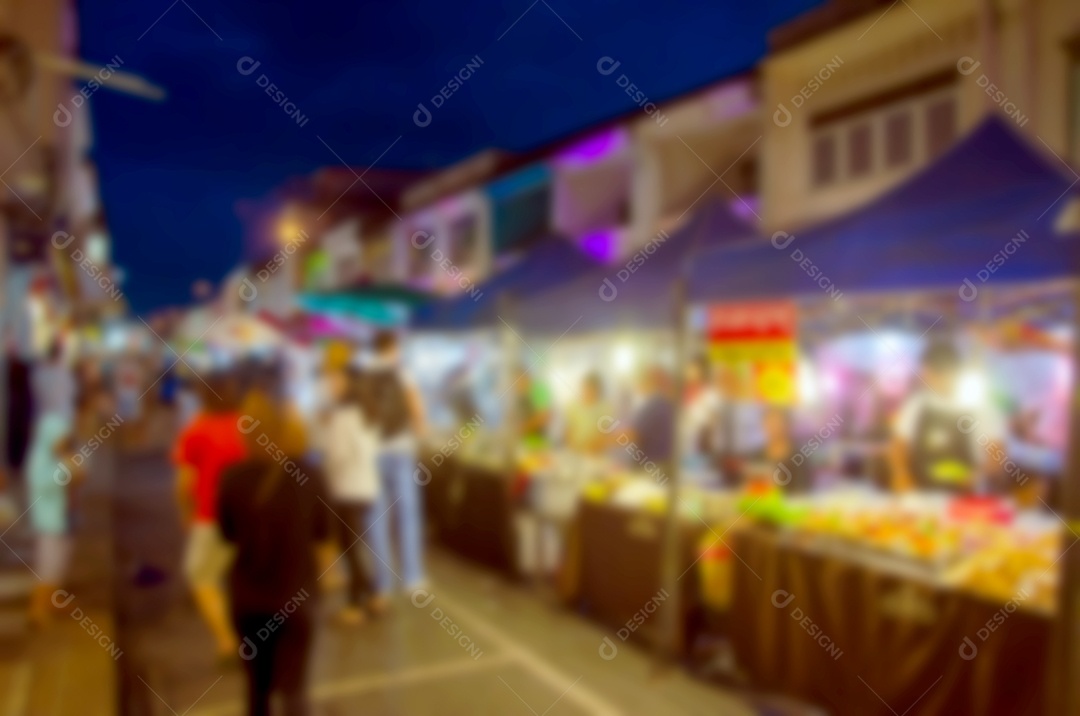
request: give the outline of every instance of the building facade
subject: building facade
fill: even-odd
[[[761,65],[761,88],[764,106],[761,185],[763,229],[792,231],[844,213],[873,199],[940,155],[989,111],[1000,112],[1037,145],[1075,163],[1080,161],[1078,150],[1080,86],[1077,40],[1080,35],[1080,4],[1066,0],[960,0],[944,3],[933,0],[912,0],[901,4],[834,0],[773,31],[770,52]]]

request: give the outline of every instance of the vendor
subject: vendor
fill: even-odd
[[[685,456],[701,455],[706,457],[711,453],[713,422],[720,408],[720,394],[710,382],[711,368],[707,357],[702,354],[697,356],[688,364],[685,375],[684,404],[684,415],[680,438],[682,449],[681,454]]]
[[[649,462],[655,463],[662,470],[669,470],[675,456],[675,402],[672,395],[672,383],[669,373],[659,365],[649,366],[642,374],[640,383],[641,399],[638,407],[634,412],[628,436],[637,449],[631,453],[635,461],[643,465]]]
[[[480,415],[480,409],[475,399],[469,366],[467,362],[463,362],[448,374],[443,385],[444,402],[449,408],[456,427],[465,426]]]
[[[580,399],[571,404],[566,413],[564,441],[567,447],[580,453],[594,455],[602,454],[611,443],[611,431],[602,431],[603,419],[613,417],[612,409],[604,398],[604,389],[602,377],[598,372],[590,372],[583,379]]]
[[[772,481],[790,495],[808,492],[812,485],[812,477],[807,458],[793,441],[793,430],[790,410],[780,406],[773,406],[766,409],[763,416],[763,432],[765,436],[765,445],[762,452],[763,462],[768,472],[764,479]]]
[[[550,388],[543,380],[536,376],[526,367],[522,367],[518,373],[519,378],[515,384],[517,392],[516,401],[516,425],[519,437],[526,442],[538,446],[545,445],[548,439],[552,415],[552,397]]]
[[[728,486],[742,484],[747,457],[758,455],[764,450],[766,442],[764,410],[760,403],[747,397],[747,381],[742,380],[738,368],[732,366],[718,367],[714,372],[714,396],[711,400],[713,408],[707,439],[707,448],[721,483]]]
[[[977,491],[984,487],[988,455],[1003,455],[1001,444],[1005,430],[1003,418],[991,406],[983,404],[964,405],[959,392],[960,356],[953,343],[942,340],[932,341],[922,355],[919,373],[921,387],[903,403],[897,415],[893,429],[894,438],[891,453],[891,481],[894,490],[933,489],[961,492]]]

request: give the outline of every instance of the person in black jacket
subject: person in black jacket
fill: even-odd
[[[248,458],[227,469],[220,482],[218,518],[222,536],[236,547],[236,555],[229,578],[232,618],[240,642],[239,653],[244,662],[248,688],[248,713],[252,716],[268,715],[271,693],[279,692],[287,715],[296,716],[307,713],[305,686],[308,659],[312,643],[318,577],[316,550],[332,539],[332,516],[322,474],[303,460],[306,445],[302,431],[290,423],[287,411],[265,394],[257,392],[247,397],[237,428],[248,440]]]

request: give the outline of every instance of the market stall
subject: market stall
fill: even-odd
[[[516,303],[596,267],[596,262],[562,237],[547,236],[529,247],[504,257],[497,272],[473,291],[425,304],[415,312],[408,348],[409,360],[419,377],[421,389],[429,399],[435,431],[422,464],[432,473],[427,485],[427,510],[435,535],[449,548],[513,576],[522,571],[527,560],[519,554],[514,526],[515,505],[521,500],[514,485],[517,471],[505,446],[511,440],[507,432],[490,426],[506,426],[504,400],[512,382],[505,356],[514,354],[513,337],[501,315]]]
[[[1075,537],[1065,521],[1074,517],[1076,422],[1068,413],[1076,390],[1074,353],[1080,248],[1073,178],[997,120],[989,119],[940,160],[866,208],[796,236],[778,231],[767,244],[730,247],[702,255],[688,274],[691,336],[722,369],[736,376],[790,435],[786,452],[746,463],[739,524],[724,541],[735,556],[730,586],[734,655],[755,684],[809,700],[840,713],[1059,713],[1044,698],[1052,635],[1069,632],[1074,579],[1069,550]],[[1070,654],[1071,638],[1062,637],[1061,654]]]
[[[514,324],[531,348],[523,354],[529,383],[550,385],[552,418],[532,459],[551,467],[531,473],[529,498],[537,519],[554,527],[565,596],[570,602],[618,631],[635,612],[626,613],[631,602],[645,596],[635,610],[662,598],[667,606],[643,631],[651,643],[666,650],[679,648],[692,603],[676,592],[678,578],[694,565],[693,550],[685,549],[703,523],[697,514],[670,516],[664,505],[671,503],[672,458],[664,436],[675,434],[673,410],[679,382],[678,299],[674,291],[689,262],[704,249],[753,239],[753,232],[721,199],[710,199],[674,233],[659,232],[623,262],[600,269],[535,298],[514,312]],[[658,422],[654,430],[638,424],[640,435],[632,436],[636,413],[646,401],[654,401]],[[650,525],[651,538],[633,537],[637,526]],[[631,575],[624,568],[636,553],[639,573]],[[575,451],[589,458],[578,466],[572,462]],[[580,496],[594,491],[586,506],[579,510]],[[569,495],[571,499],[549,500],[549,494]],[[645,446],[649,438],[660,439],[656,446]],[[697,589],[686,593],[696,599]]]

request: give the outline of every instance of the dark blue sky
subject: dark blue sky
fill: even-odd
[[[168,89],[168,100],[157,104],[102,90],[93,97],[95,152],[117,263],[128,271],[124,290],[137,313],[187,301],[193,279],[220,279],[241,257],[242,231],[237,202],[262,197],[288,177],[338,163],[319,136],[353,166],[370,164],[401,136],[377,165],[386,168],[438,168],[488,146],[521,151],[630,110],[633,101],[595,67],[602,55],[620,59],[623,71],[653,99],[667,98],[753,65],[765,51],[767,29],[817,4],[819,0],[641,2],[605,0],[536,0],[532,0],[375,2],[154,0],[138,3],[86,0],[80,3],[82,57],[102,64],[118,54],[125,67]],[[484,64],[434,114],[430,125],[421,129],[412,122],[418,103],[429,101],[469,59],[479,54]],[[255,83],[263,73],[309,118],[302,128]],[[249,77],[237,71],[237,61],[247,55],[262,63]]]

